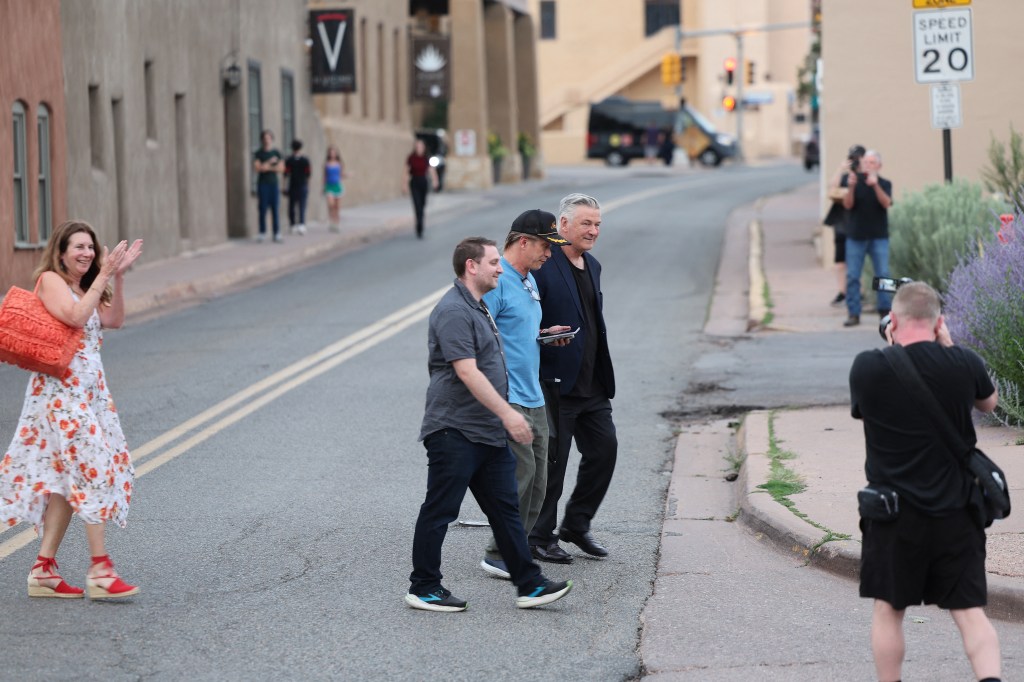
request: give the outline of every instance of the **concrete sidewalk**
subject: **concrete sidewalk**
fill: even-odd
[[[738,495],[742,521],[776,541],[781,548],[804,555],[809,562],[846,577],[856,578],[861,550],[855,492],[866,484],[863,469],[865,448],[862,424],[850,416],[848,404],[829,407],[749,413],[738,435],[740,451],[747,455],[739,479]],[[751,241],[752,253],[762,252],[760,274],[755,261],[749,290],[759,295],[762,289],[756,279],[763,276],[770,290],[773,317],[768,326],[752,333],[786,333],[809,334],[840,329],[847,311],[827,305],[837,286],[834,273],[820,265],[816,252],[819,217],[817,186],[812,184],[791,193],[763,199],[757,206],[755,219],[760,223]],[[1019,510],[1008,519],[996,522],[988,531],[989,614],[995,617],[1024,622],[1024,515]],[[1004,469],[1018,503],[1024,493],[1024,431],[991,425],[978,425],[979,446]],[[782,463],[799,476],[807,488],[790,496],[792,508],[775,501],[761,486],[771,477],[771,460],[781,452],[793,456]],[[861,326],[848,332],[875,335],[875,319],[869,315]],[[865,349],[879,339],[865,336]],[[751,296],[751,308],[758,306],[757,296]]]

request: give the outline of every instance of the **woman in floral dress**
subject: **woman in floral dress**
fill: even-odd
[[[81,598],[84,590],[67,584],[57,572],[55,556],[73,514],[78,514],[86,524],[86,533],[92,562],[86,578],[90,599],[123,598],[137,593],[139,589],[120,580],[105,549],[104,533],[107,520],[125,526],[135,475],[116,411],[107,387],[100,355],[103,328],[119,328],[124,322],[123,275],[142,252],[142,241],[119,243],[112,252],[99,254],[95,232],[86,222],[72,221],[60,225],[50,238],[35,274],[38,283],[37,294],[50,313],[70,326],[84,329],[83,339],[66,373],[60,378],[34,372],[30,379],[22,412],[11,446],[0,461],[0,525],[12,526],[22,521],[34,524],[42,535],[39,554],[27,580],[29,597]]]

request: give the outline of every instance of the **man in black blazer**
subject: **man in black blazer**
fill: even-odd
[[[573,557],[558,545],[559,540],[573,543],[591,556],[604,557],[609,553],[590,533],[591,523],[610,485],[617,456],[617,441],[610,400],[614,397],[615,384],[602,309],[601,264],[589,253],[600,233],[601,218],[600,205],[595,198],[582,194],[571,194],[562,199],[559,210],[559,233],[572,244],[552,250],[550,259],[534,274],[541,298],[543,328],[555,325],[568,325],[580,331],[571,343],[564,346],[541,346],[541,375],[551,427],[548,452],[549,466],[545,501],[529,539],[532,552],[537,559],[559,563],[570,563]],[[568,456],[574,439],[582,457],[575,487],[566,506],[560,528],[555,535],[559,499],[562,493]]]

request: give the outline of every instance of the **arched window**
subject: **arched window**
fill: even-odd
[[[38,173],[38,192],[39,210],[38,243],[47,243],[52,230],[51,151],[51,120],[49,108],[44,104],[40,104],[37,109]]]
[[[28,202],[28,173],[26,149],[26,108],[22,102],[16,101],[13,106],[13,157],[14,209],[15,245],[27,245],[29,241]]]

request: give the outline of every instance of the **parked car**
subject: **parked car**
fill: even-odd
[[[644,132],[652,123],[661,130],[670,133],[673,143],[705,166],[717,166],[725,159],[734,157],[737,153],[735,139],[731,136],[717,131],[713,125],[697,111],[684,104],[677,110],[666,110],[658,101],[640,101],[614,96],[591,105],[588,127],[587,146],[587,158],[603,159],[610,166],[623,166],[633,159],[644,157]]]
[[[447,145],[445,131],[442,129],[423,129],[415,131],[416,138],[424,142],[429,159],[430,165],[435,168],[438,179],[438,187],[436,191],[440,192],[444,186],[444,179],[446,163]]]

